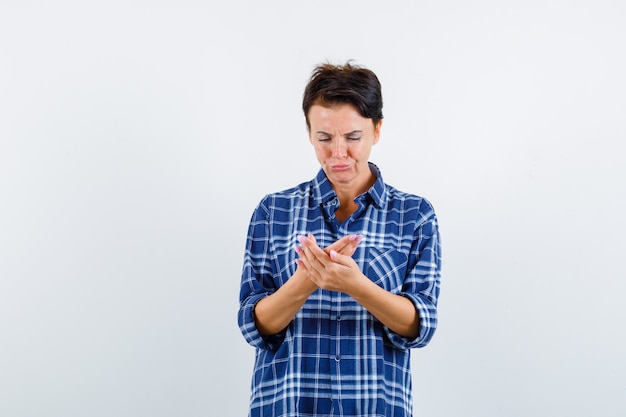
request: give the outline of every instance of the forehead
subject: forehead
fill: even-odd
[[[373,125],[372,120],[368,118],[364,118],[353,104],[343,103],[329,105],[315,104],[309,109],[309,118],[312,127],[325,128],[360,127],[369,125]]]

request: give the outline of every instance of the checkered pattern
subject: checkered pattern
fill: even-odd
[[[437,325],[437,302],[440,285],[440,241],[436,216],[430,203],[423,198],[402,192],[384,183],[378,167],[370,163],[371,170],[379,179],[368,191],[355,199],[360,208],[341,224],[333,215],[339,204],[336,194],[322,169],[313,180],[284,191],[266,196],[255,209],[249,227],[242,276],[238,322],[245,340],[257,349],[251,388],[250,417],[271,416],[360,416],[403,417],[412,415],[412,393],[409,348],[423,347],[431,340]],[[420,317],[420,335],[411,341],[391,331],[348,295],[320,289],[313,293],[283,332],[269,337],[261,337],[255,325],[253,310],[259,300],[273,293],[293,275],[296,269],[296,236],[313,233],[320,247],[325,247],[347,234],[362,234],[363,238],[353,257],[366,276],[388,291],[405,296],[414,303]]]

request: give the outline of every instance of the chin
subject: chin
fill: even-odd
[[[352,175],[333,175],[328,178],[332,181],[330,182],[341,183],[349,183],[356,178]]]

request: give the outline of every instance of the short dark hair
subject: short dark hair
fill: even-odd
[[[308,114],[311,107],[315,104],[327,105],[342,104],[351,104],[358,110],[362,117],[371,119],[376,126],[383,119],[382,108],[383,104],[382,97],[381,85],[374,72],[364,67],[353,64],[349,61],[343,65],[321,64],[315,67],[311,77],[305,89],[302,104],[307,126],[310,130]]]

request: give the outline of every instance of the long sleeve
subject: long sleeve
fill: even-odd
[[[437,218],[433,209],[428,201],[422,200],[420,207],[421,221],[417,222],[414,234],[413,242],[408,259],[407,274],[400,294],[410,299],[414,304],[419,316],[420,331],[418,337],[412,340],[402,337],[386,328],[387,334],[392,343],[398,347],[403,349],[424,347],[429,343],[435,332],[438,322],[437,305],[440,288],[441,264],[441,249]]]
[[[270,295],[277,289],[274,282],[271,254],[271,245],[268,221],[268,211],[265,204],[261,202],[254,211],[249,225],[243,267],[240,290],[240,306],[238,314],[238,325],[246,341],[254,347],[273,350],[281,343],[284,337],[282,333],[267,337],[261,336],[257,328],[254,316],[254,308],[261,299]]]

